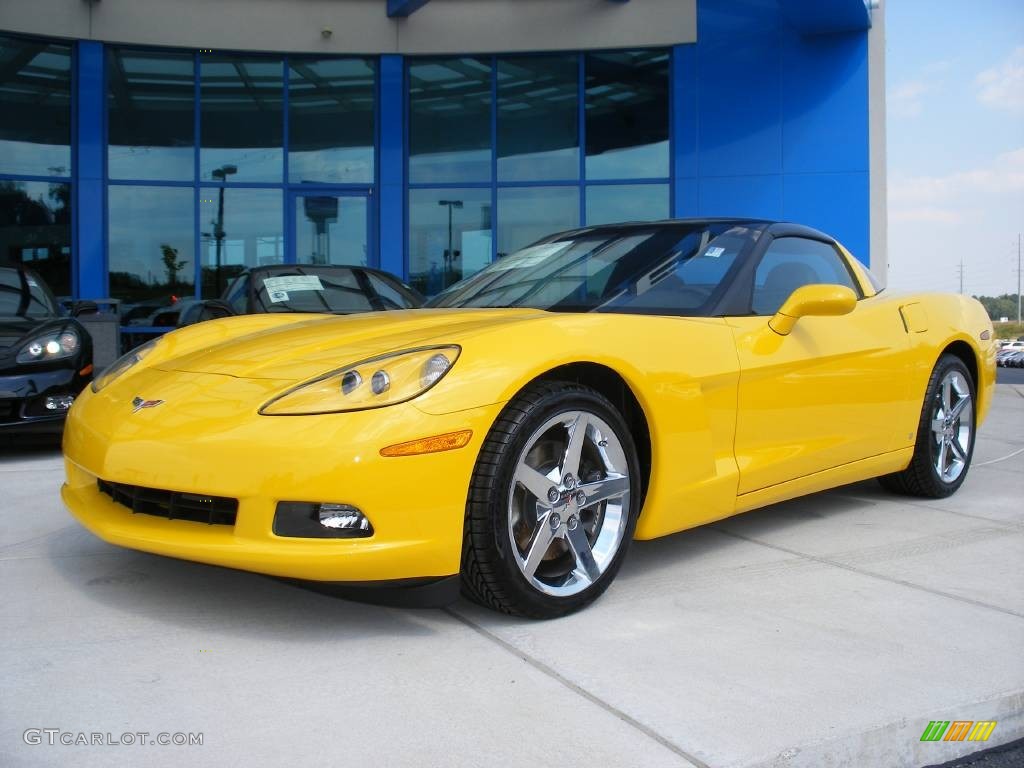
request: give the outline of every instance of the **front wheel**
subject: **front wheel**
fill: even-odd
[[[953,494],[965,480],[973,455],[975,432],[975,384],[969,371],[962,361],[954,355],[943,354],[937,363],[930,378],[921,414],[913,458],[905,471],[878,478],[884,487],[897,493],[932,498],[941,498]]]
[[[468,500],[462,563],[463,590],[475,601],[506,613],[537,618],[554,618],[580,609],[598,597],[609,585],[620,566],[635,527],[640,497],[640,473],[635,446],[625,421],[606,398],[594,390],[569,382],[540,382],[529,385],[508,404],[489,433],[476,464]]]

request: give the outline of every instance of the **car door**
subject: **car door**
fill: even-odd
[[[774,236],[754,270],[749,316],[729,318],[734,331],[740,368],[735,449],[740,478],[738,491],[740,495],[886,452],[892,448],[906,395],[906,377],[899,374],[906,361],[906,336],[896,304],[866,297],[844,258],[832,243],[806,237]],[[788,335],[779,335],[768,326],[769,319],[798,287],[817,283],[846,285],[855,291],[859,300],[851,314],[835,317],[802,317]]]

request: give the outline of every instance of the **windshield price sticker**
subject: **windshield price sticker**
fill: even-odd
[[[263,280],[263,284],[273,302],[288,301],[288,292],[301,291],[323,291],[323,286],[319,277],[315,275],[295,275],[291,276],[268,277]]]

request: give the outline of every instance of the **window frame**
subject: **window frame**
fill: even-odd
[[[764,259],[776,241],[791,239],[798,239],[818,243],[827,247],[835,256],[850,279],[850,287],[854,292],[858,302],[864,298],[865,294],[858,277],[836,244],[834,240],[820,233],[805,231],[793,231],[786,229],[778,232],[769,231],[764,237],[765,241],[763,246],[759,243],[757,252],[751,260],[747,273],[748,285],[747,307],[749,316],[770,317],[774,315],[763,314],[754,311],[753,304],[757,273]]]
[[[672,124],[673,102],[673,59],[676,54],[672,46],[633,46],[625,49],[589,50],[578,49],[514,53],[422,55],[406,56],[404,63],[404,118],[405,226],[403,238],[403,279],[409,282],[412,263],[411,241],[410,202],[413,191],[421,190],[470,189],[490,190],[491,201],[491,264],[498,259],[498,233],[501,210],[498,199],[498,189],[519,188],[574,187],[579,190],[579,214],[576,225],[564,229],[568,231],[587,226],[587,192],[593,187],[627,187],[641,185],[663,185],[666,189],[669,218],[675,215],[676,182],[675,135]],[[586,66],[588,55],[612,53],[618,50],[660,52],[668,57],[666,67],[666,108],[668,112],[667,176],[618,178],[588,177],[586,170],[587,153],[586,148],[587,131]],[[491,90],[490,106],[491,138],[490,150],[491,168],[489,181],[428,182],[413,182],[409,180],[411,136],[409,77],[410,66],[419,63],[457,59],[466,57],[479,59],[490,64]],[[549,58],[557,56],[575,57],[577,69],[577,128],[579,169],[575,179],[561,179],[501,181],[498,175],[498,67],[500,59]]]

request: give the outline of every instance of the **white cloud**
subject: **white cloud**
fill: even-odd
[[[906,82],[889,91],[887,95],[887,110],[892,116],[904,118],[915,117],[921,114],[923,106],[921,98],[933,88],[930,84],[920,80]]]
[[[1018,46],[1001,65],[981,72],[976,79],[979,101],[989,106],[1014,112],[1024,112],[1024,46]]]
[[[890,205],[895,209],[892,213],[897,216],[899,208],[937,207],[963,201],[980,193],[1004,193],[1024,190],[1024,147],[999,155],[990,165],[965,171],[960,171],[942,176],[907,176],[895,173],[890,177],[888,190]]]
[[[961,261],[964,269],[964,292],[977,294],[998,295],[1016,290],[1016,240],[1020,225],[1020,212],[1024,210],[1024,147],[1019,147],[978,166],[943,175],[908,175],[892,170],[889,177],[889,285],[895,290],[958,290]]]

